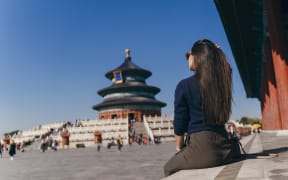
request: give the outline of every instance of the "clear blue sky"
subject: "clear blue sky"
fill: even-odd
[[[127,0],[41,0],[1,0],[0,5],[0,135],[16,129],[27,130],[40,124],[88,118],[97,119],[97,111],[90,109],[93,105],[102,101],[102,97],[97,94],[98,90],[111,84],[110,80],[106,79],[104,74],[120,65],[124,60],[124,48],[130,48],[132,61],[141,67],[151,71],[152,75],[145,83],[161,88],[161,92],[155,96],[158,100],[166,102],[167,106],[162,109],[162,114],[173,115],[173,99],[175,86],[180,80],[191,75],[183,54],[190,49],[195,40],[207,38],[219,44],[228,57],[233,69],[233,86],[234,101],[231,119],[239,119],[243,116],[260,118],[260,102],[256,99],[247,99],[228,41],[213,0],[192,1],[188,0],[147,0],[143,1]]]

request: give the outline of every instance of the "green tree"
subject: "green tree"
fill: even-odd
[[[246,117],[242,117],[239,122],[240,123],[246,125],[248,124],[248,119],[250,118]]]
[[[261,125],[262,127],[262,124],[261,119],[257,118],[242,117],[239,122],[240,123],[245,124],[243,125],[248,125],[248,124],[252,125],[256,123]]]

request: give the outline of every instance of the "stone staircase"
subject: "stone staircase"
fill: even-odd
[[[133,126],[135,130],[135,132],[137,135],[142,134],[144,134],[142,135],[148,137],[147,131],[145,127],[143,122],[135,122],[133,125]]]
[[[30,145],[25,147],[24,149],[27,151],[41,150],[40,149],[41,141],[42,140],[38,139],[36,140]]]

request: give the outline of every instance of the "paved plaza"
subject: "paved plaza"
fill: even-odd
[[[7,180],[78,180],[137,180],[158,180],[164,178],[163,167],[167,160],[173,155],[174,143],[164,143],[160,145],[141,145],[133,144],[130,148],[129,144],[123,148],[121,152],[118,151],[116,145],[110,149],[102,148],[101,152],[97,152],[96,148],[84,148],[78,149],[60,150],[56,152],[49,150],[44,153],[37,151],[26,152],[24,153],[18,152],[13,161],[10,160],[7,152],[4,152],[3,157],[0,161],[0,179]]]
[[[3,157],[0,161],[0,179],[7,180],[91,180],[145,180],[176,180],[189,179],[210,180],[214,179],[219,180],[229,180],[233,179],[246,180],[288,180],[288,131],[281,131],[277,132],[268,132],[247,136],[241,140],[248,154],[247,159],[223,166],[212,168],[193,170],[182,170],[164,179],[163,167],[166,162],[175,152],[175,147],[174,143],[163,143],[159,145],[141,145],[125,146],[120,153],[115,146],[111,149],[103,148],[101,152],[97,152],[96,148],[89,148],[61,150],[54,152],[50,150],[44,153],[38,151],[34,151],[22,153],[18,152],[14,160],[11,161],[7,152],[4,152]],[[277,154],[277,157],[269,158],[260,158],[265,157],[270,153]]]

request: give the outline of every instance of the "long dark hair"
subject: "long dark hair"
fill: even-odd
[[[205,122],[208,124],[216,124],[221,125],[226,123],[229,119],[231,113],[232,93],[232,70],[230,65],[225,55],[219,46],[215,45],[212,41],[205,39],[203,40],[199,40],[195,42],[191,50],[194,57],[195,69],[196,76],[199,80],[202,102],[202,106],[205,118]]]

